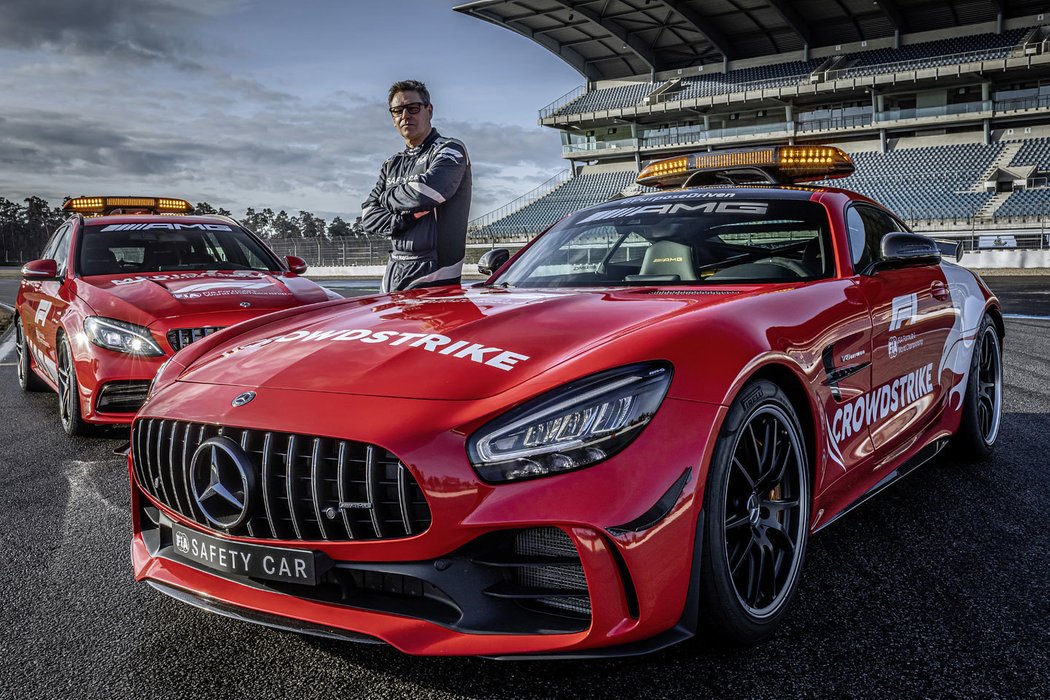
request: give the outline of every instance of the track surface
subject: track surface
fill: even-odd
[[[1050,683],[1050,527],[1050,321],[1015,319],[1007,321],[1005,415],[998,449],[989,463],[965,466],[940,458],[811,540],[799,595],[779,633],[771,641],[752,649],[723,649],[695,643],[639,659],[590,662],[499,663],[475,659],[417,659],[386,648],[321,641],[229,620],[183,605],[131,580],[128,477],[125,458],[112,454],[127,434],[118,430],[109,438],[69,439],[60,431],[54,393],[18,393],[11,358],[0,358],[0,441],[5,447],[0,507],[0,697],[349,697],[476,698],[505,697],[787,697],[810,696],[1045,697]],[[1050,296],[1042,292],[1044,277],[999,287],[1007,313],[1050,316]],[[13,303],[14,283],[0,280],[0,302]]]

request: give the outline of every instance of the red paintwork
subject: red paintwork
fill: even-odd
[[[441,557],[485,533],[506,528],[558,526],[570,534],[582,558],[594,610],[591,628],[579,634],[521,635],[466,635],[429,622],[313,602],[251,588],[148,553],[137,521],[132,551],[136,578],[156,580],[234,605],[375,636],[410,654],[519,654],[585,651],[647,639],[676,625],[686,607],[695,534],[710,457],[728,405],[755,373],[772,371],[799,390],[801,419],[809,426],[814,488],[811,530],[817,530],[920,449],[959,428],[960,410],[943,389],[892,417],[892,436],[881,423],[836,440],[828,434],[842,405],[929,360],[917,353],[890,360],[884,347],[890,297],[916,291],[907,274],[863,278],[852,271],[844,221],[845,206],[864,197],[838,190],[815,190],[808,196],[828,208],[837,273],[828,279],[802,283],[722,287],[734,295],[661,296],[654,287],[580,290],[434,289],[342,301],[256,320],[190,347],[168,365],[140,415],[366,441],[391,450],[411,470],[428,498],[434,522],[424,534],[393,541],[305,544],[340,561],[419,561]],[[668,396],[641,435],[617,456],[579,471],[524,482],[492,486],[481,482],[468,461],[464,441],[475,429],[519,403],[596,371],[651,360],[667,360],[675,367]],[[401,334],[436,334],[528,356],[508,370],[391,341]],[[650,530],[614,536],[607,529],[631,521],[647,511],[688,467],[693,475],[670,515]],[[840,383],[841,401],[832,396],[821,354],[830,343],[836,356],[858,353],[876,364]],[[639,617],[629,616],[615,561],[598,532],[614,544],[638,588]],[[919,310],[930,315],[929,341],[942,343],[954,316],[929,309],[920,294]],[[975,280],[977,310],[997,309],[998,301]],[[389,334],[383,342],[365,343],[353,333],[338,341],[332,335],[355,330]],[[949,388],[959,376],[934,362],[935,383]],[[251,404],[233,409],[230,400],[248,388],[259,393]],[[933,277],[945,281],[941,266],[910,275],[924,285]],[[801,196],[796,192],[751,189],[748,197]],[[328,336],[302,340],[311,332],[328,332]],[[265,542],[303,548],[303,542]],[[134,485],[133,500],[148,498]]]
[[[58,389],[50,367],[57,361],[57,343],[60,333],[71,340],[75,368],[80,387],[81,414],[85,422],[101,424],[130,424],[134,414],[98,412],[95,407],[95,397],[104,383],[122,380],[150,380],[164,361],[175,353],[166,337],[169,329],[232,325],[277,310],[330,300],[335,296],[312,282],[282,269],[274,272],[186,270],[132,274],[99,275],[84,277],[75,273],[78,240],[82,232],[81,220],[75,217],[69,221],[74,228],[69,244],[69,261],[66,272],[60,279],[41,279],[23,276],[17,296],[16,311],[25,324],[32,370],[54,389]],[[93,345],[83,334],[84,319],[94,315],[121,320],[149,328],[165,355],[158,357],[136,357]],[[151,222],[178,223],[217,223],[213,217],[135,215],[92,218],[89,225]],[[255,285],[250,296],[233,294],[221,296],[177,295],[189,286],[210,283],[235,283],[243,279]],[[24,267],[53,269],[55,261],[32,261]],[[52,304],[45,314],[41,309],[41,302]],[[240,308],[241,301],[250,301],[251,308]]]

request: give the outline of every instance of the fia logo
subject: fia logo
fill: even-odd
[[[890,337],[888,341],[888,354],[891,359],[896,357],[898,354],[898,339],[895,337]]]
[[[190,550],[189,542],[187,537],[184,533],[176,532],[175,543],[176,548],[180,551],[187,554]]]
[[[918,303],[917,294],[913,293],[911,294],[895,297],[892,301],[892,313],[891,322],[889,328],[890,332],[900,329],[905,325],[912,322],[918,314]]]

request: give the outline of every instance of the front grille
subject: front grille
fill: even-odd
[[[100,412],[117,413],[136,413],[145,401],[151,381],[118,381],[105,384],[99,393],[95,409]]]
[[[167,334],[168,341],[172,348],[177,351],[190,344],[205,337],[210,334],[223,329],[223,327],[202,327],[198,328],[190,328],[172,329]]]
[[[252,461],[256,486],[256,501],[262,501],[244,524],[224,532],[231,535],[284,540],[368,540],[400,538],[418,534],[430,527],[431,513],[421,489],[409,470],[393,454],[377,446],[346,440],[200,424],[173,420],[143,419],[134,422],[132,438],[134,471],[139,484],[149,495],[174,511],[209,529],[216,529],[196,504],[188,476],[193,455],[198,446],[209,438],[222,436],[237,442]]]

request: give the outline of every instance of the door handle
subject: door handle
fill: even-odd
[[[936,281],[931,286],[931,293],[934,298],[940,301],[944,301],[950,298],[950,291],[947,285],[942,282]]]

